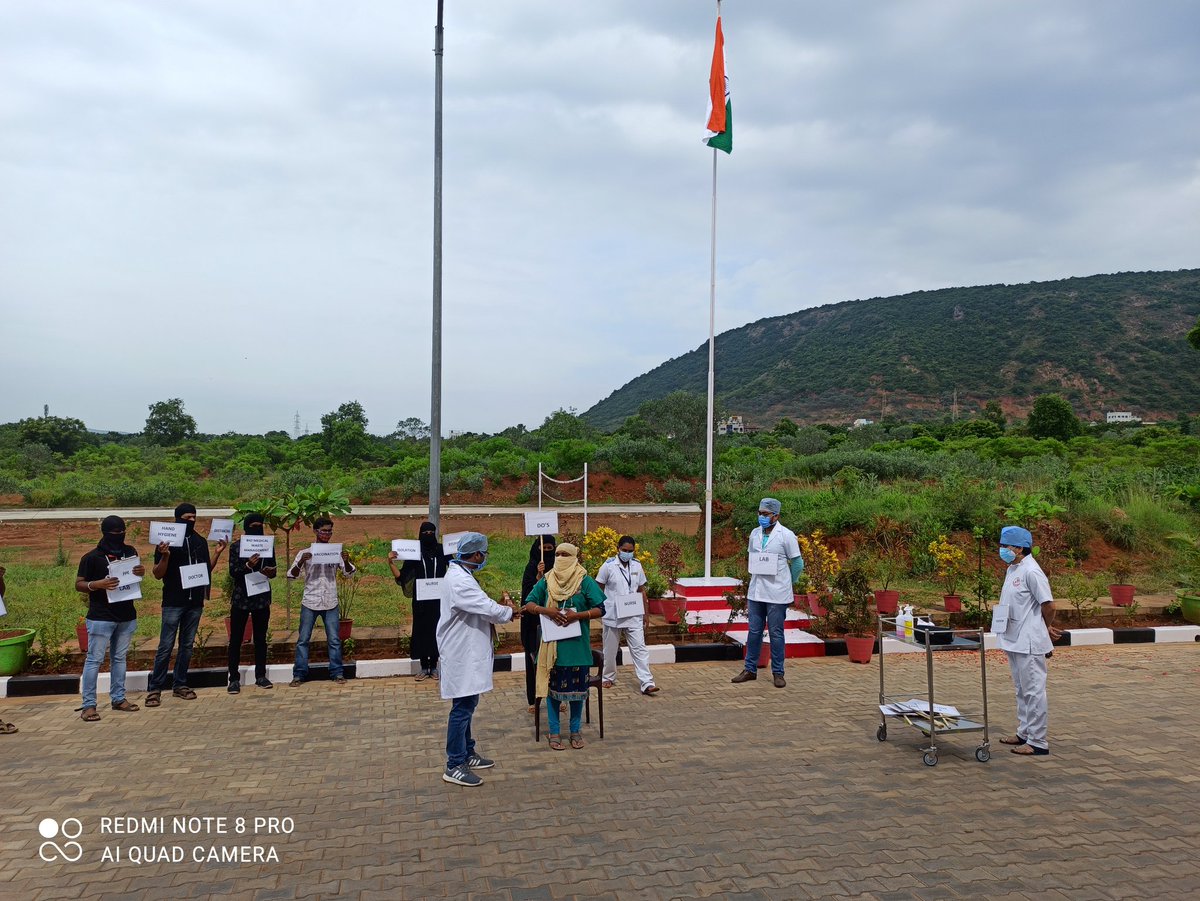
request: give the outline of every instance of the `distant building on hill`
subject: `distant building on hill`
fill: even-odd
[[[716,432],[719,435],[746,434],[746,428],[743,419],[740,415],[732,415],[727,418],[718,420]]]
[[[1141,423],[1141,418],[1134,416],[1130,411],[1111,411],[1106,413],[1106,424]]]
[[[852,428],[856,428],[855,429],[873,425],[875,421],[864,418],[860,418],[853,421]]]

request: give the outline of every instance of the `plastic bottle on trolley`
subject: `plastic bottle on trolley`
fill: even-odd
[[[906,633],[906,623],[912,621],[912,607],[904,604],[901,608],[896,620],[896,634],[897,638],[904,638]]]

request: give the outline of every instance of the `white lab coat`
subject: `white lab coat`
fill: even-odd
[[[471,573],[463,566],[452,562],[443,581],[440,618],[436,632],[439,655],[441,697],[447,700],[475,695],[490,691],[493,686],[493,647],[490,625],[509,622],[513,617],[512,609],[498,604],[487,596]]]
[[[792,604],[794,597],[789,561],[802,556],[795,533],[777,521],[770,531],[765,547],[762,540],[762,527],[756,527],[751,534],[748,545],[748,553],[769,552],[777,555],[777,569],[774,575],[751,574],[747,596],[749,600],[774,604]]]
[[[1051,652],[1054,648],[1041,612],[1042,605],[1053,600],[1048,580],[1037,561],[1030,554],[1019,563],[1010,565],[1007,570],[999,604],[1007,609],[1007,628],[996,636],[999,648],[1007,652],[1041,655]]]

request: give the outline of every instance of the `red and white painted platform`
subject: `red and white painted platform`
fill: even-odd
[[[749,628],[747,615],[743,614],[731,615],[731,609],[724,595],[729,592],[742,593],[742,583],[736,579],[724,577],[679,578],[673,585],[675,594],[686,599],[686,617],[692,632],[725,634],[742,645],[746,644]],[[792,605],[786,610],[785,635],[785,657],[825,657],[825,641],[808,631],[810,616]],[[769,665],[769,638],[765,632],[759,665]]]

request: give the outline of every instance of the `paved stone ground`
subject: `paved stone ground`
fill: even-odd
[[[401,679],[244,690],[238,698],[210,689],[192,703],[167,697],[163,707],[82,724],[63,698],[0,703],[0,715],[19,724],[20,734],[0,737],[5,814],[0,825],[0,895],[3,899],[330,898],[395,899],[724,898],[739,899],[872,898],[1194,898],[1200,896],[1199,646],[1194,645],[1068,649],[1056,652],[1051,669],[1051,758],[1017,758],[997,743],[990,764],[973,759],[978,736],[946,741],[938,767],[922,766],[916,730],[894,725],[885,744],[875,741],[877,670],[838,659],[789,661],[787,690],[775,690],[766,679],[734,687],[728,663],[658,667],[659,698],[639,697],[627,678],[606,696],[606,740],[587,727],[588,748],[558,753],[533,745],[520,674],[502,674],[475,716],[482,749],[501,760],[482,788],[464,789],[440,782],[445,705],[432,685]],[[226,816],[231,834],[237,817],[292,817],[292,835],[171,834],[171,816]],[[938,658],[942,698],[968,708],[978,696],[978,666],[971,657]],[[41,861],[38,822],[80,818],[82,859]],[[1011,726],[1014,704],[1002,655],[988,655],[994,741]],[[192,849],[242,845],[273,847],[278,863],[194,863]],[[167,835],[101,835],[101,817],[166,817]],[[889,690],[921,684],[923,658],[889,657]],[[132,847],[182,847],[183,862],[130,863]],[[105,847],[121,849],[121,863],[100,861]]]

